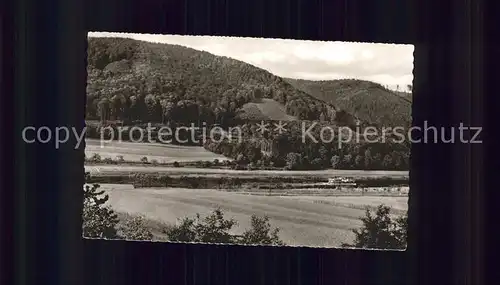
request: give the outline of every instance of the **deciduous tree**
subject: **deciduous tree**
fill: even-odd
[[[406,247],[407,229],[407,215],[394,219],[391,218],[391,209],[384,205],[379,205],[375,212],[375,216],[368,208],[366,211],[365,217],[361,218],[363,224],[362,228],[353,230],[355,236],[354,244],[343,244],[344,247],[354,247],[380,249],[403,249]]]

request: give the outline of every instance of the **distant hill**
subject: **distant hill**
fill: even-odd
[[[365,122],[381,126],[411,126],[411,94],[404,92],[397,92],[386,89],[381,85],[373,82],[353,79],[318,81],[285,78],[285,80],[293,86],[321,100],[334,105],[338,108],[344,110]]]
[[[302,90],[295,87],[285,80],[253,65],[240,61],[177,45],[153,43],[121,38],[89,38],[88,47],[87,119],[118,119],[130,121],[171,122],[189,123],[203,121],[208,123],[229,124],[236,118],[257,119],[289,119],[330,121],[339,125],[352,125],[356,118],[347,112],[338,109],[333,103],[321,100]]]

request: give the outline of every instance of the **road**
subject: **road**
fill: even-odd
[[[101,188],[109,194],[110,198],[109,202],[116,211],[134,214],[140,213],[148,218],[171,224],[176,222],[180,218],[188,216],[193,217],[197,212],[204,216],[217,207],[221,207],[226,212],[226,218],[233,218],[237,220],[238,226],[233,233],[240,234],[249,226],[250,215],[254,214],[261,216],[267,215],[270,219],[271,225],[280,228],[279,236],[289,245],[317,246],[328,247],[340,246],[344,242],[351,242],[353,238],[351,229],[361,227],[360,217],[364,216],[363,208],[353,208],[346,206],[316,203],[311,199],[256,196],[250,196],[213,190],[201,189],[183,189],[175,188],[153,189],[143,188],[135,189],[129,185],[102,184]],[[397,200],[390,197],[380,197],[379,204],[390,204]],[[373,197],[367,204],[374,205]],[[349,203],[357,203],[351,197]],[[358,205],[363,202],[357,200]],[[314,200],[321,199],[315,196]],[[329,198],[330,203],[334,198]],[[344,202],[340,198],[338,202]]]
[[[111,176],[126,175],[134,173],[157,173],[175,175],[185,175],[189,174],[206,175],[241,176],[250,176],[254,177],[269,176],[305,176],[328,177],[337,176],[360,177],[369,177],[373,178],[380,177],[391,177],[393,178],[408,177],[409,171],[373,171],[351,170],[328,170],[306,171],[290,171],[268,170],[256,170],[252,171],[244,170],[213,169],[207,168],[201,168],[181,167],[181,168],[161,166],[117,165],[86,165],[84,169],[94,175],[105,176]]]

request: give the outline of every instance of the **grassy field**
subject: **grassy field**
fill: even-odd
[[[101,186],[110,196],[110,204],[116,211],[131,214],[142,214],[147,218],[167,223],[175,223],[179,217],[194,216],[197,212],[204,216],[217,207],[221,207],[226,213],[227,218],[235,218],[239,224],[233,233],[238,234],[249,227],[249,219],[252,214],[269,216],[272,226],[281,228],[280,237],[289,245],[322,246],[330,247],[339,246],[343,242],[351,242],[353,238],[352,229],[361,226],[359,218],[364,215],[363,209],[356,207],[350,207],[346,204],[372,205],[377,203],[374,199],[378,199],[379,203],[392,204],[402,203],[399,198],[385,197],[348,197],[328,198],[316,197],[312,198],[302,197],[280,197],[250,196],[213,190],[168,188],[160,189],[143,188],[135,189],[130,185],[102,184]],[[336,198],[340,201],[338,205],[316,203],[318,199],[333,202]]]
[[[147,157],[148,161],[156,160],[160,163],[171,163],[175,161],[179,162],[200,161],[212,161],[219,158],[220,162],[229,158],[211,152],[206,150],[202,147],[192,146],[184,146],[155,143],[139,143],[114,141],[110,142],[105,142],[102,148],[100,140],[94,139],[86,139],[86,146],[85,153],[88,158],[97,153],[100,155],[102,159],[107,158],[115,159],[119,156],[123,156],[124,161],[140,161],[143,157]]]
[[[282,104],[272,99],[261,99],[260,102],[254,102],[245,104],[242,108],[242,114],[240,114],[240,119],[253,120],[275,120],[288,121],[297,120],[297,118],[286,113],[286,107]]]
[[[408,197],[382,196],[349,196],[344,196],[327,197],[305,196],[287,196],[282,198],[292,199],[320,204],[333,205],[359,209],[364,209],[367,207],[373,209],[382,204],[391,207],[393,213],[398,214],[402,214],[408,210]]]

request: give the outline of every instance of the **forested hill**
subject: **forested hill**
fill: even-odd
[[[322,126],[332,127],[342,125],[354,126],[358,118],[347,110],[352,110],[370,120],[389,115],[389,107],[379,108],[376,100],[370,100],[373,96],[370,89],[360,95],[354,91],[365,88],[356,83],[352,88],[341,85],[334,91],[323,97],[321,92],[314,92],[300,84],[283,79],[253,65],[236,60],[177,45],[152,43],[120,38],[88,38],[88,66],[86,114],[88,120],[100,120],[113,125],[114,120],[121,121],[125,124],[143,126],[146,122],[169,125],[178,131],[180,126],[195,124],[219,124],[223,127],[241,125],[246,139],[241,142],[225,139],[219,142],[210,139],[202,142],[205,149],[233,158],[239,164],[246,164],[250,167],[286,167],[290,169],[318,169],[330,167],[348,169],[408,169],[409,149],[406,144],[394,143],[369,143],[364,140],[351,140],[340,148],[336,142],[304,142],[301,137],[302,125],[305,121],[322,121],[314,131],[314,137],[320,138]],[[255,128],[256,124],[244,124],[249,120],[287,120],[287,131],[282,134],[270,132],[263,134]],[[99,123],[87,129],[87,137],[100,138],[99,128],[103,125]],[[174,141],[174,143],[201,144],[192,140],[187,142]],[[382,114],[365,112],[363,108],[375,112],[385,110]],[[262,153],[263,147],[267,148],[266,155]],[[368,99],[370,103],[363,103],[363,98]],[[398,109],[404,104],[393,106]],[[330,99],[331,94],[337,95]],[[361,123],[366,124],[361,118]]]
[[[283,79],[255,66],[240,61],[177,45],[153,43],[121,38],[88,38],[88,47],[87,119],[94,119],[136,121],[189,123],[203,121],[209,123],[229,124],[242,117],[258,119],[272,119],[268,114],[282,112],[286,113],[273,117],[285,117],[289,119],[330,121],[340,125],[351,125],[357,118],[332,104],[318,99],[303,91],[296,88]],[[258,116],[245,114],[247,110],[259,111]]]
[[[332,104],[354,115],[363,121],[373,125],[393,127],[399,126],[408,127],[411,125],[411,93],[401,92],[395,92],[387,89],[381,85],[373,82],[353,79],[316,81],[286,78],[285,80],[295,87],[319,99]]]

